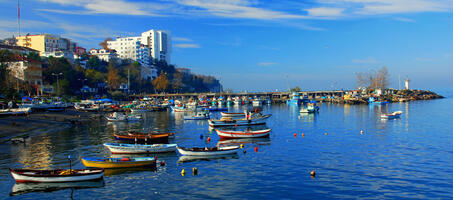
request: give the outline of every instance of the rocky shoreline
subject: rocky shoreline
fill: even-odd
[[[377,101],[393,103],[394,102],[404,102],[422,100],[428,100],[444,98],[446,98],[440,95],[439,95],[434,92],[427,90],[396,90],[391,93],[377,97]],[[369,95],[365,96],[352,98],[347,98],[325,99],[319,101],[323,102],[341,103],[346,104],[369,104],[368,98],[373,95]]]

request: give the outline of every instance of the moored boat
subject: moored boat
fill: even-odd
[[[153,134],[133,134],[129,133],[128,135],[120,135],[115,133],[114,136],[114,138],[118,140],[122,140],[131,142],[152,143],[161,142],[168,143],[168,139],[170,135],[174,135],[173,133],[169,133]]]
[[[18,183],[25,182],[67,182],[84,181],[101,179],[104,174],[104,169],[71,169],[63,170],[65,169],[47,170],[20,169],[9,169],[13,177]]]
[[[106,158],[88,157],[84,157],[80,159],[82,160],[82,162],[86,167],[107,168],[127,168],[131,167],[152,166],[156,166],[156,159],[153,157],[139,157],[131,158],[127,157],[117,158]]]
[[[391,113],[385,114],[381,114],[381,119],[392,119],[399,118],[402,113],[402,111],[396,111]]]
[[[245,117],[245,113],[241,113],[225,112],[220,112],[221,116],[224,117],[233,117],[231,118],[240,117]]]
[[[136,144],[111,143],[104,143],[103,145],[109,149],[113,154],[143,154],[154,153],[171,152],[176,151],[176,144],[154,144],[150,145]]]
[[[219,155],[232,154],[237,153],[239,146],[218,147],[212,147],[210,148],[206,147],[202,148],[198,147],[189,148],[179,147],[178,145],[177,149],[180,154],[186,156],[215,156]]]
[[[271,114],[263,115],[259,114],[254,114],[248,117],[240,119],[235,119],[222,117],[220,120],[212,119],[208,120],[209,124],[209,126],[213,127],[222,126],[234,126],[253,125],[266,124],[265,120],[271,116]]]
[[[251,130],[240,131],[222,130],[216,129],[217,134],[218,134],[221,139],[236,138],[248,138],[265,137],[269,136],[269,131],[270,133],[271,129],[266,129],[253,131]]]

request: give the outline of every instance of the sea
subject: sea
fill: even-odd
[[[436,92],[446,97],[441,99],[394,103],[382,105],[350,105],[327,103],[319,103],[319,112],[314,114],[299,114],[300,107],[283,104],[265,105],[261,106],[262,113],[272,115],[263,126],[249,127],[255,130],[267,128],[273,129],[268,138],[230,140],[220,140],[214,129],[210,129],[207,120],[183,120],[184,113],[174,113],[169,111],[144,113],[142,122],[133,123],[117,122],[111,123],[102,118],[96,119],[84,124],[53,132],[46,132],[30,136],[24,144],[0,144],[0,199],[453,199],[453,89]],[[141,156],[155,156],[166,164],[155,169],[147,167],[107,171],[103,180],[77,183],[42,184],[16,184],[9,172],[8,168],[31,168],[42,169],[69,168],[70,162],[73,168],[84,168],[79,157],[106,157],[113,156],[102,144],[108,142],[116,142],[112,134],[129,130],[167,132],[174,132],[176,137],[168,142],[184,147],[211,147],[219,145],[244,145],[236,154],[210,158],[183,157],[176,152]],[[402,110],[400,118],[382,121],[380,114]],[[245,109],[254,109],[249,106],[228,106],[229,112],[241,112]],[[211,117],[219,118],[221,114],[213,112]],[[197,168],[197,174],[192,173],[192,168]],[[247,127],[232,127],[239,130]],[[135,155],[115,155],[132,157]],[[313,170],[316,176],[310,176]],[[186,173],[181,175],[183,168]]]

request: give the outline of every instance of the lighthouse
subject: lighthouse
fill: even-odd
[[[405,80],[405,90],[409,90],[409,80],[407,77]]]

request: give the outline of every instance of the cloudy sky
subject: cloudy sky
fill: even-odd
[[[412,87],[422,89],[453,88],[453,0],[253,0],[106,0],[20,0],[21,20],[21,34],[53,33],[70,38],[85,48],[98,48],[98,44],[106,37],[134,36],[151,29],[169,30],[172,34],[173,44],[172,63],[179,67],[186,67],[197,73],[215,76],[220,79],[225,89],[229,88],[238,91],[266,91],[285,90],[289,87],[298,86],[305,90],[328,89],[335,88],[353,89],[355,85],[355,72],[373,72],[386,65],[391,75],[391,87],[398,88],[398,77],[404,78],[409,77]],[[18,34],[17,21],[17,0],[1,0],[0,39]]]

